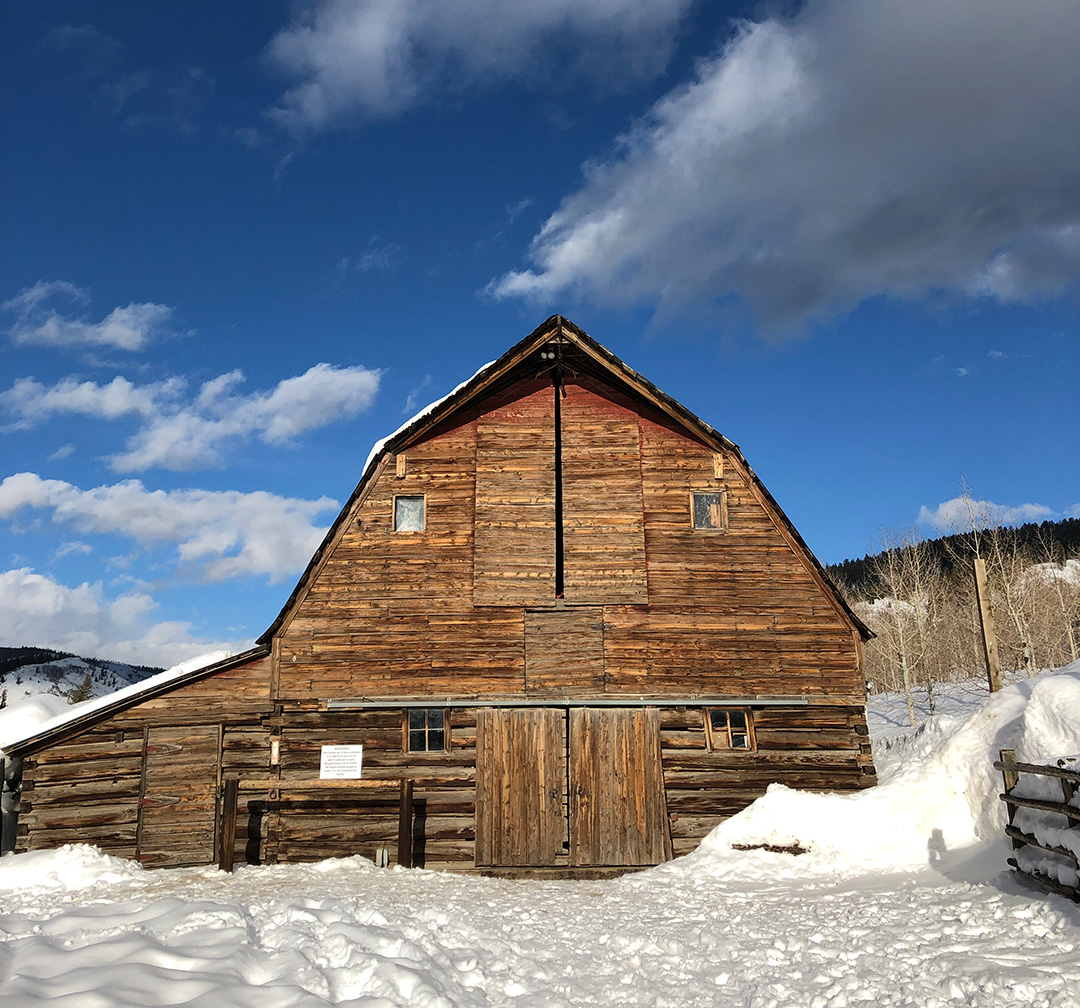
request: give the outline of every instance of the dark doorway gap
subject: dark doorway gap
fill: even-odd
[[[555,598],[563,599],[565,591],[563,499],[562,458],[561,403],[563,393],[562,386],[562,371],[561,364],[552,370],[554,397],[554,448],[555,512]]]

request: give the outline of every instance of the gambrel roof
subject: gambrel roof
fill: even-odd
[[[790,542],[830,600],[865,641],[874,636],[851,609],[789,519],[743,457],[737,445],[658,388],[562,315],[552,315],[531,333],[444,398],[432,404],[388,438],[378,443],[370,454],[359,482],[309,563],[279,615],[257,642],[266,645],[279,629],[317,570],[356,502],[388,460],[487,397],[536,371],[533,355],[547,344],[556,344],[567,373],[586,375],[616,388],[663,415],[704,444],[731,453]]]

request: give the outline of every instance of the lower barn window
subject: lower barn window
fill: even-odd
[[[423,495],[412,496],[396,495],[394,499],[393,527],[395,532],[412,531],[425,531],[425,499]]]
[[[409,708],[406,715],[406,736],[407,752],[441,752],[446,750],[447,730],[447,722],[446,711],[442,708]]]
[[[745,708],[708,708],[705,712],[705,723],[709,751],[739,750],[750,751],[756,748],[753,731],[751,711]]]

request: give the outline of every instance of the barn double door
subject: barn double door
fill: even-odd
[[[581,708],[480,709],[477,722],[476,864],[483,866],[635,866],[656,864],[665,860],[666,819],[660,758],[658,710]]]

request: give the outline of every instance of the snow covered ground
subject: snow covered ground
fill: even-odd
[[[1039,761],[1080,751],[1080,665],[1014,685],[985,704],[961,690],[932,721],[913,732],[876,718],[881,786],[856,796],[811,795],[777,787],[744,813],[722,824],[694,854],[651,871],[605,882],[519,882],[376,868],[361,857],[306,865],[239,869],[232,877],[210,869],[150,871],[81,846],[0,859],[0,995],[9,1007],[50,1005],[62,1008],[187,1005],[203,1008],[346,1005],[358,1008],[557,1008],[561,1006],[746,1006],[750,1008],[850,1008],[873,1005],[1076,1008],[1080,1003],[1080,907],[1035,888],[1005,870],[1006,849],[1000,842],[999,776],[988,765],[999,747],[1015,747],[1021,758]],[[803,856],[732,850],[732,842],[793,842],[811,848]]]

